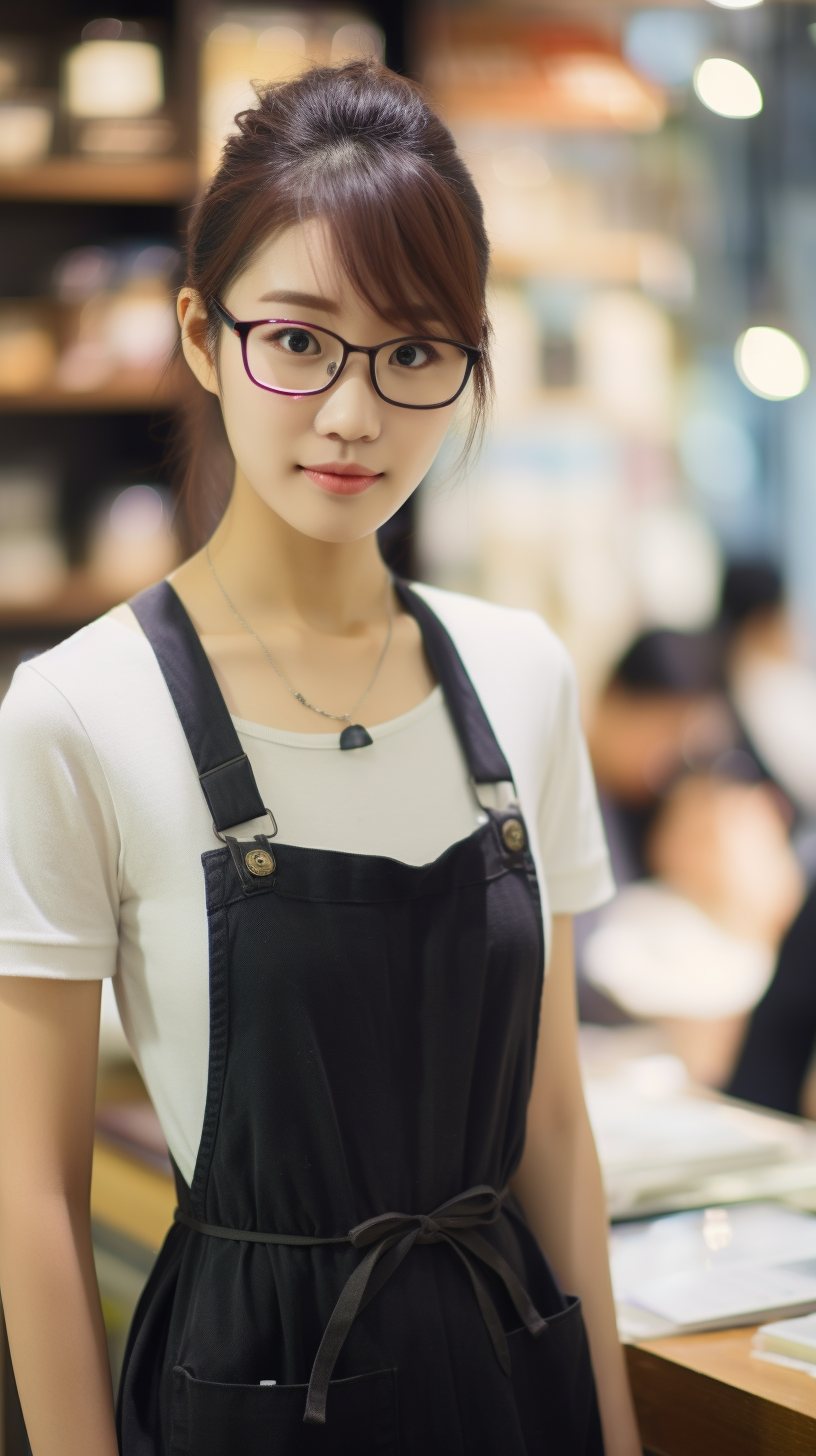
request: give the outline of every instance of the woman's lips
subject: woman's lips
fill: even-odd
[[[363,471],[361,467],[340,467],[301,467],[304,473],[322,490],[339,495],[355,495],[364,492],[377,480],[381,478],[382,472]]]

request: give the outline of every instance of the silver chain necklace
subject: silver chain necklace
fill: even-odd
[[[372,691],[381,669],[391,642],[393,627],[393,611],[390,592],[391,578],[388,574],[386,600],[388,625],[386,639],[372,676],[363,694],[345,714],[336,714],[323,709],[312,703],[290,683],[276,663],[267,647],[255,630],[248,624],[238,611],[219,578],[211,559],[208,545],[205,549],[206,560],[215,582],[233,614],[244,629],[256,640],[273,670],[290,693],[302,706],[319,715],[330,720],[347,724],[340,736],[340,748],[347,749],[365,746],[373,741],[365,728],[359,724],[352,724],[351,719]]]

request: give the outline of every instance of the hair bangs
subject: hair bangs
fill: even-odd
[[[413,158],[378,158],[371,167],[344,156],[342,164],[311,172],[299,198],[299,217],[321,217],[328,226],[338,260],[360,298],[397,328],[426,333],[431,325],[464,343],[479,347],[485,340],[484,284],[457,204],[432,171]]]

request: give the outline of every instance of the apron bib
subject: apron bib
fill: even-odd
[[[178,1212],[135,1314],[119,1393],[118,1424],[122,1456],[533,1456],[600,1456],[603,1448],[580,1302],[562,1295],[507,1185],[522,1156],[545,959],[539,893],[519,808],[487,812],[487,822],[428,865],[278,844],[273,832],[243,843],[225,831],[268,814],[197,633],[172,587],[163,581],[130,604],[153,647],[182,724],[222,846],[203,854],[210,955],[210,1042],[207,1098],[201,1142],[191,1187],[177,1171]],[[416,618],[475,784],[511,782],[510,770],[452,640],[425,602],[403,583],[395,584],[403,606]]]

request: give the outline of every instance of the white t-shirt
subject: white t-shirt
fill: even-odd
[[[119,608],[18,670],[0,712],[0,973],[73,979],[112,978],[122,1022],[177,1164],[188,1182],[193,1174],[205,1108],[209,1030],[207,923],[201,853],[218,846],[189,749],[154,653],[129,610]],[[603,903],[614,889],[580,722],[573,671],[565,650],[539,617],[422,586],[417,588],[451,633],[511,767],[540,877],[547,945],[552,913],[575,913]],[[252,764],[262,798],[276,813],[280,842],[427,863],[478,826],[481,812],[439,687],[418,708],[371,730],[373,746],[347,754],[337,751],[338,735],[293,734],[235,719],[236,730]]]

